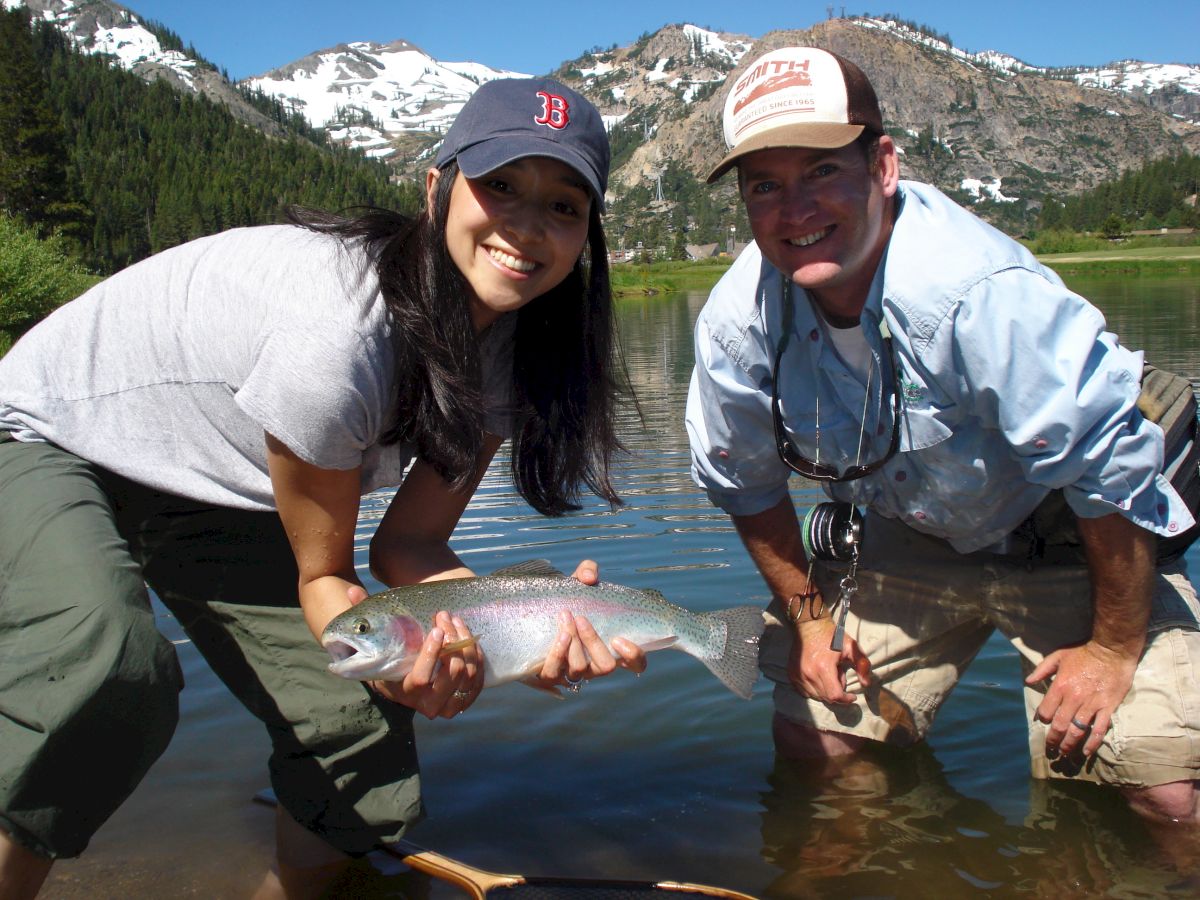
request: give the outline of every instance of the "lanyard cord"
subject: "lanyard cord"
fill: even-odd
[[[780,360],[786,350],[794,325],[794,297],[792,291],[792,282],[781,273],[781,292],[783,296],[783,332],[778,353]],[[870,398],[870,393],[873,369],[877,367],[876,362],[876,354],[872,350],[870,363],[867,368],[867,379],[865,387],[863,410],[860,419],[860,431],[855,462],[856,467],[861,465],[865,441],[866,419]],[[815,395],[815,462],[820,465],[820,391],[816,390]],[[881,315],[880,331],[882,337],[890,338],[890,330]],[[881,388],[881,405],[883,399]]]

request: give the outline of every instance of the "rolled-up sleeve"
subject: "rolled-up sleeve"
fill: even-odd
[[[1051,278],[1016,269],[991,276],[972,291],[953,321],[955,350],[977,413],[987,425],[1000,429],[1030,483],[1061,489],[1074,513],[1088,519],[1118,512],[1144,528],[1167,536],[1190,526],[1193,518],[1162,474],[1163,436],[1158,426],[1144,419],[1136,407],[1142,370],[1142,354],[1120,346],[1098,310]]]
[[[775,447],[770,410],[770,386],[768,370],[763,366],[757,377],[733,357],[702,314],[697,323],[695,337],[696,362],[690,385],[686,409],[686,425],[690,442],[693,480],[707,492],[713,503],[732,515],[751,515],[772,507],[787,494],[787,483],[790,472],[779,459]]]

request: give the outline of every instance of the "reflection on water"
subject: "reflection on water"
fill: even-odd
[[[777,760],[761,799],[763,856],[782,870],[762,892],[769,897],[883,896],[902,897],[1016,896],[1141,896],[1188,895],[1197,887],[1175,873],[1121,800],[1100,790],[1071,798],[1071,791],[1030,782],[1027,815],[1022,823],[1010,823],[986,800],[955,791],[932,750],[924,746],[904,752],[885,748],[818,770],[788,760]]]
[[[1194,276],[1134,277],[1125,278],[1068,278],[1068,286],[1097,304],[1105,314],[1108,330],[1115,332],[1124,346],[1146,351],[1147,360],[1160,367],[1188,376],[1195,385],[1200,385],[1200,297],[1200,279]]]
[[[416,841],[485,869],[546,875],[692,881],[726,886],[764,897],[1190,896],[1196,893],[1158,848],[1179,840],[1156,841],[1112,793],[1081,786],[1071,790],[1030,782],[1018,659],[1005,641],[991,641],[941,711],[927,747],[874,753],[824,770],[775,759],[770,737],[771,693],[761,682],[751,702],[737,700],[695,660],[681,653],[655,652],[643,677],[620,673],[560,702],[516,684],[490,690],[462,718],[417,724],[428,816],[411,834]],[[589,499],[581,513],[556,521],[537,516],[512,492],[498,460],[455,532],[454,546],[478,572],[541,556],[568,572],[585,556],[598,559],[605,579],[661,590],[670,600],[700,611],[767,601],[766,592],[727,521],[690,481],[682,412],[691,366],[691,326],[704,298],[695,295],[620,302],[624,344],[645,427],[631,408],[623,412],[623,431],[632,454],[619,473],[618,488],[628,504],[615,510]],[[249,800],[265,783],[266,744],[258,726],[234,705],[187,644],[179,647],[187,681],[182,724],[169,750],[134,797],[100,832],[88,856],[56,866],[46,897],[247,895],[271,855],[270,813]],[[1124,344],[1147,349],[1150,360],[1200,381],[1198,280],[1136,279],[1073,286],[1099,301]],[[458,896],[447,887],[412,876],[360,873],[354,896]],[[388,497],[366,499],[357,538],[364,580],[366,543]],[[795,498],[802,508],[819,496],[796,482]],[[163,615],[162,627],[173,638],[179,630]]]

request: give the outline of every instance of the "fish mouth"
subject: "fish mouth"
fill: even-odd
[[[330,638],[321,643],[330,655],[332,660],[328,667],[331,672],[340,676],[352,678],[371,674],[376,668],[377,657],[365,647],[357,645],[340,638]]]
[[[343,638],[331,637],[322,641],[322,645],[329,653],[332,660],[328,666],[329,672],[345,678],[359,680],[395,680],[404,677],[412,668],[415,660],[408,657],[394,658],[385,653],[380,653],[373,647],[354,643]]]

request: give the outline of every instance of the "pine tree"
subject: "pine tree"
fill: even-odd
[[[364,158],[363,153],[311,142],[304,133],[273,139],[235,120],[226,108],[205,98],[181,93],[162,80],[148,84],[103,58],[79,53],[55,27],[37,25],[32,36],[36,60],[29,70],[44,72],[47,98],[54,120],[62,122],[66,137],[60,155],[69,183],[95,213],[95,221],[86,230],[86,262],[100,272],[113,272],[160,250],[202,235],[230,228],[278,221],[286,204],[338,210],[357,205],[376,205],[414,212],[420,195],[417,185],[392,185],[386,164]]]
[[[70,202],[66,176],[64,135],[47,101],[46,83],[31,40],[29,12],[24,9],[7,10],[0,6],[0,133],[4,136],[0,143],[0,207],[43,232],[77,223],[83,218],[81,206]]]

